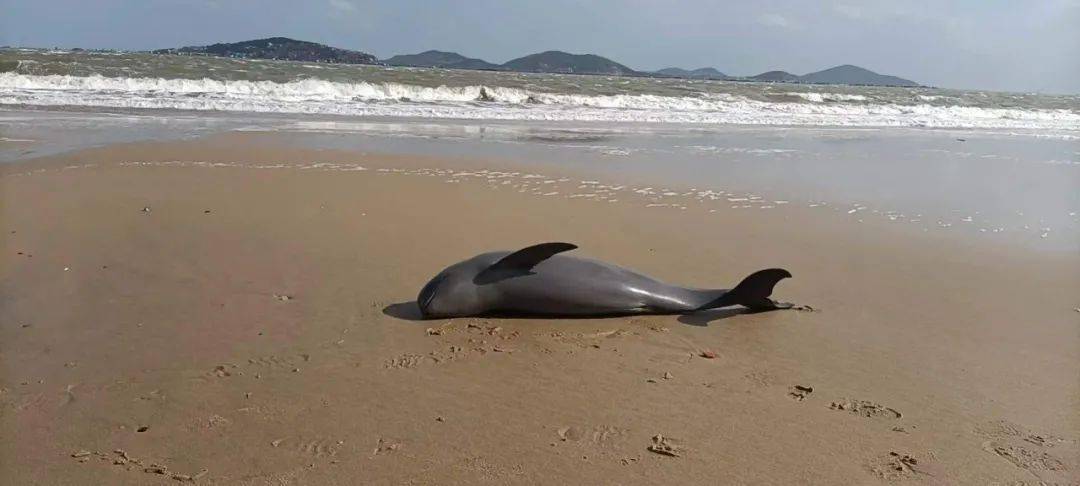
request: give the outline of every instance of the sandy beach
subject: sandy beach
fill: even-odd
[[[590,182],[571,170],[543,172],[508,160],[380,154],[269,143],[263,135],[234,133],[184,141],[114,144],[0,166],[0,468],[7,484],[546,484],[1077,484],[1080,471],[1080,272],[1080,256],[915,232],[885,223],[852,224],[838,216],[792,205],[773,211],[710,210],[688,192],[657,207]],[[464,319],[419,321],[413,301],[420,287],[444,266],[482,251],[519,248],[546,240],[579,244],[578,253],[630,267],[669,282],[706,287],[728,287],[753,270],[780,265],[794,273],[773,295],[814,309],[746,314],[731,309],[694,315],[595,319]]]

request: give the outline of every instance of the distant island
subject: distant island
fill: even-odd
[[[381,62],[393,66],[439,68],[477,70],[503,70],[502,66],[479,59],[466,57],[458,53],[434,50],[430,50],[421,53],[409,55],[396,55]]]
[[[282,37],[274,37],[231,43],[219,43],[206,46],[191,46],[150,51],[155,54],[200,55],[246,59],[261,59],[352,64],[379,64],[378,59],[374,56],[364,52],[341,49],[321,44]]]
[[[894,76],[882,75],[857,66],[849,65],[842,65],[836,67],[804,75],[799,77],[800,82],[816,84],[840,84],[916,87],[921,86],[916,82]]]
[[[714,68],[710,67],[687,70],[673,67],[658,70],[653,72],[654,74],[671,77],[694,79],[715,79],[719,80],[728,79],[728,76]]]
[[[502,65],[506,69],[511,71],[541,73],[596,74],[624,76],[640,75],[641,74],[624,65],[600,56],[589,54],[580,55],[557,51],[545,51],[545,52],[529,55],[508,61]]]
[[[543,73],[551,73],[638,76],[643,75],[632,69],[603,57],[589,54],[582,55],[556,51],[547,51],[514,59],[500,65],[452,52],[431,50],[409,55],[397,55],[381,61],[387,65],[396,66],[505,71]]]
[[[547,51],[516,58],[501,65],[447,51],[431,50],[415,54],[397,55],[383,60],[364,52],[337,48],[321,44],[282,37],[274,37],[233,43],[219,43],[206,46],[192,46],[154,50],[154,54],[213,56],[246,59],[262,59],[315,62],[474,70],[650,77],[789,83],[916,87],[921,85],[913,81],[894,76],[884,75],[853,65],[843,65],[799,76],[785,71],[770,71],[752,76],[730,76],[712,67],[689,70],[673,67],[652,71],[637,71],[615,61],[593,54],[575,54],[559,51]]]
[[[746,79],[755,81],[768,82],[795,83],[800,82],[800,76],[799,76],[783,71],[769,71],[753,76],[747,77]]]

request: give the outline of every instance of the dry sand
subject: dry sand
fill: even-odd
[[[686,210],[519,193],[496,176],[464,177],[414,168],[515,166],[509,162],[429,159],[292,148],[262,144],[257,136],[231,135],[193,141],[110,146],[4,167],[0,173],[0,475],[6,484],[502,484],[884,484],[1077,484],[1080,386],[1080,257],[984,245],[872,224],[856,225],[794,207],[770,212],[706,211],[689,202]],[[553,240],[575,242],[580,252],[688,286],[728,286],[759,267],[784,266],[796,276],[780,284],[776,295],[818,310],[576,320],[476,319],[413,321],[409,304],[422,284],[443,266],[479,252]],[[247,168],[157,163],[175,161],[240,163]],[[283,162],[309,168],[268,168]]]

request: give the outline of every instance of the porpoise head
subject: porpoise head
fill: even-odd
[[[417,303],[424,318],[445,318],[480,314],[483,310],[480,293],[478,287],[474,282],[477,273],[486,266],[478,263],[472,259],[453,265],[443,270],[428,282],[421,290],[417,298]]]

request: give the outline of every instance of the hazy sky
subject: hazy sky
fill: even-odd
[[[731,75],[750,75],[777,68],[799,74],[847,63],[937,86],[1002,90],[1080,93],[1080,0],[919,0],[821,1],[775,0],[753,1],[563,0],[511,1],[384,0],[0,0],[0,44],[15,45],[145,49],[241,40],[280,35],[374,53],[381,58],[436,48],[499,62],[534,52],[552,49],[603,55],[636,69],[649,70],[672,66],[691,68],[711,66]]]

